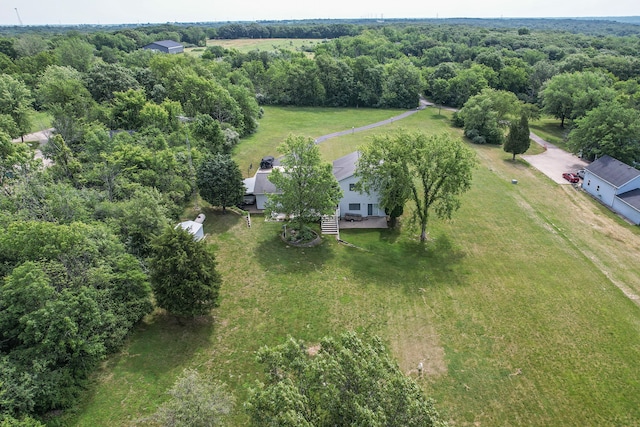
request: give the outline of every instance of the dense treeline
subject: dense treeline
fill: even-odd
[[[424,25],[404,20],[395,26],[381,23],[228,24],[213,27],[165,25],[121,28],[111,31],[73,31],[57,34],[22,32],[0,39],[0,292],[0,412],[6,416],[36,415],[71,405],[97,362],[119,347],[135,323],[152,309],[152,266],[157,264],[163,240],[173,241],[169,232],[197,188],[196,171],[224,155],[226,159],[240,139],[257,131],[262,105],[416,108],[421,94],[438,104],[461,108],[455,119],[473,142],[502,144],[506,129],[526,135],[526,124],[546,112],[569,130],[569,147],[589,157],[609,154],[631,164],[640,161],[640,39],[637,35],[609,36],[541,30],[525,21],[516,28],[455,25],[450,22]],[[317,37],[325,40],[302,53],[287,50],[242,52],[209,46],[200,57],[189,55],[163,55],[139,48],[155,40],[170,39],[202,47],[208,37]],[[44,168],[25,144],[11,142],[32,130],[33,110],[46,112],[54,130],[42,153],[50,165]],[[215,306],[219,281],[214,272],[204,271],[213,281],[207,308]],[[211,253],[199,258],[213,260]]]

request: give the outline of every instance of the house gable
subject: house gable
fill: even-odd
[[[616,196],[612,208],[638,226],[640,223],[640,189],[635,189]]]

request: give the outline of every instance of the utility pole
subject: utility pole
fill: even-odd
[[[15,11],[19,22],[20,24],[20,26],[24,26],[23,22],[19,14],[18,9],[19,8],[14,8]]]

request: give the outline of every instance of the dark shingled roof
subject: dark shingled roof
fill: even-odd
[[[168,48],[182,47],[184,46],[180,43],[176,42],[172,40],[164,40],[160,41],[157,41],[151,44],[154,44],[162,46]]]
[[[333,162],[333,174],[338,182],[339,181],[354,175],[357,165],[358,160],[360,156],[360,153],[356,151],[338,159]]]
[[[265,194],[276,193],[277,191],[275,186],[268,178],[272,170],[272,169],[261,169],[256,172],[255,178],[255,182],[254,187],[253,194]]]
[[[585,169],[617,188],[640,176],[640,170],[626,164],[607,155],[601,157],[586,167]]]
[[[640,211],[640,189],[635,189],[624,193],[617,196],[619,198],[631,206]]]

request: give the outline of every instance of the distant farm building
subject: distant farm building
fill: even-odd
[[[160,41],[154,42],[143,47],[143,49],[147,49],[165,53],[174,54],[180,53],[184,52],[184,46],[181,44],[172,40],[164,40]]]

